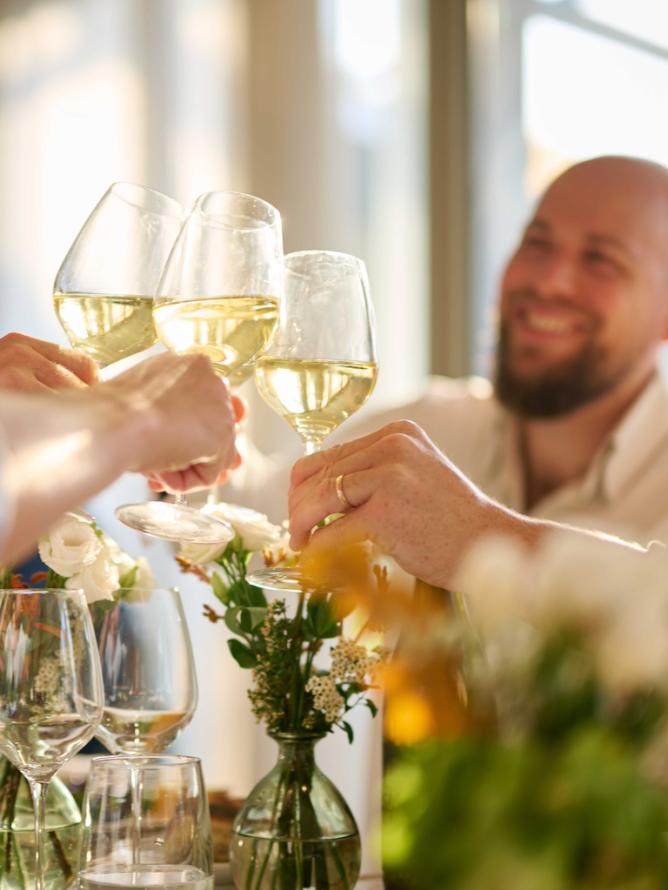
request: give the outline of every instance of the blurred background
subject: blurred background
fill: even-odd
[[[54,276],[79,227],[111,181],[139,181],[189,204],[204,190],[233,189],[261,195],[283,213],[286,250],[325,248],[355,253],[367,261],[378,324],[380,380],[368,410],[412,395],[429,373],[486,372],[497,274],[534,199],[553,176],[575,160],[603,153],[633,154],[668,164],[668,129],[665,124],[668,89],[668,16],[658,0],[334,0],[1,0],[0,15],[0,334],[13,329],[65,344],[50,301]],[[205,594],[186,578],[182,581],[200,668],[200,711],[179,745],[204,757],[209,781],[243,795],[274,757],[254,732],[240,672],[227,655],[221,628],[207,625],[200,615]],[[130,552],[147,554],[167,583],[181,583],[166,545],[139,540],[111,522],[112,506],[144,491],[141,479],[126,479],[99,498],[91,510]],[[268,451],[296,441],[289,427],[258,403],[249,388],[251,435]],[[363,821],[367,816],[358,776],[351,776],[338,747],[330,747],[331,770]]]

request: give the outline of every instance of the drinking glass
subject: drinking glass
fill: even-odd
[[[54,285],[54,303],[57,316],[72,346],[86,353],[103,368],[121,359],[149,348],[157,340],[152,315],[153,297],[166,261],[183,221],[184,211],[180,204],[168,197],[145,187],[124,182],[116,182],[106,191],[78,233],[57,274]]]
[[[257,197],[235,192],[208,192],[198,198],[175,243],[157,290],[153,315],[158,336],[162,343],[177,353],[203,353],[210,358],[221,377],[229,383],[237,383],[251,373],[258,356],[267,349],[277,323],[282,287],[282,232],[280,214],[273,206]],[[125,505],[115,512],[120,521],[139,531],[175,540],[191,540],[186,523],[182,523],[183,498],[177,498],[174,504],[153,502]],[[199,512],[202,527],[214,519],[206,513]],[[185,521],[195,512],[186,507]]]
[[[154,295],[169,255],[181,228],[185,214],[182,206],[169,197],[140,185],[117,182],[108,189],[85,222],[59,269],[54,286],[54,303],[58,317],[73,347],[86,353],[103,367],[153,346],[157,339],[153,318]],[[151,515],[163,517],[163,537],[200,543],[212,543],[231,539],[233,535],[229,525],[213,517],[203,520],[198,512],[185,506],[181,515],[177,534],[169,535],[169,509],[161,502],[154,502]]]
[[[256,362],[255,381],[260,394],[270,407],[288,422],[302,439],[306,454],[318,451],[326,437],[367,401],[375,385],[377,372],[373,310],[365,265],[361,260],[348,254],[326,251],[304,251],[288,254],[284,259],[285,288],[277,331],[270,349]],[[302,580],[299,568],[274,567],[249,574],[249,581],[257,586],[280,590],[301,590]]]
[[[162,755],[158,756],[122,756],[93,758],[83,800],[83,829],[80,870],[80,887],[84,890],[131,887],[140,890],[165,887],[174,890],[213,890],[213,855],[208,803],[199,759],[195,757]],[[140,775],[141,800],[141,819],[138,849],[135,848],[134,822],[131,817],[135,773]]]
[[[197,702],[197,685],[191,641],[179,591],[173,588],[140,589],[134,588],[130,591],[120,591],[116,602],[91,605],[100,656],[104,694],[104,709],[96,735],[112,754],[161,753],[191,721]]]
[[[48,589],[44,590],[0,590],[0,750],[23,774],[29,783],[35,812],[35,871],[38,890],[42,890],[44,874],[45,805],[49,782],[61,766],[91,739],[102,716],[103,694],[99,657],[92,624],[83,591]]]

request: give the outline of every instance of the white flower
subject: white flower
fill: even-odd
[[[304,688],[313,695],[313,705],[315,709],[323,712],[325,719],[328,723],[335,723],[343,713],[345,703],[343,698],[337,690],[334,678],[328,675],[320,676],[312,675]]]
[[[93,524],[79,516],[68,513],[53,526],[46,535],[39,539],[39,553],[43,562],[56,573],[64,577],[70,577],[95,562],[103,548],[103,543],[97,535]]]
[[[118,589],[120,583],[118,566],[109,557],[108,551],[104,550],[92,564],[84,566],[79,572],[68,579],[65,586],[69,589],[82,589],[89,604],[99,600],[106,599],[113,600],[114,594]]]
[[[138,589],[147,590],[151,590],[155,588],[155,578],[150,565],[147,559],[141,556],[137,561],[136,564],[138,570],[133,587]]]

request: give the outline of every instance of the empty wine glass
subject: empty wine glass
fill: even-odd
[[[132,887],[141,890],[166,887],[172,890],[213,890],[213,853],[208,803],[199,759],[195,757],[162,755],[158,756],[122,756],[93,758],[83,800],[83,829],[79,880],[82,890],[97,890]],[[136,773],[139,777],[141,821],[139,837],[135,837],[135,822],[127,817],[132,811]]]
[[[44,887],[44,863],[45,805],[49,782],[61,766],[73,756],[93,735],[102,715],[103,695],[99,657],[92,624],[83,591],[49,589],[45,590],[0,590],[0,750],[23,774],[29,783],[35,812],[35,871],[38,890]]]
[[[104,710],[96,735],[111,753],[161,753],[191,720],[197,704],[197,686],[191,641],[181,600],[178,590],[160,588],[143,590],[134,588],[130,591],[120,591],[116,603],[91,604],[100,656],[104,694]]]
[[[174,245],[156,293],[154,319],[159,340],[176,353],[202,353],[208,356],[221,376],[228,382],[238,382],[251,372],[257,357],[266,350],[276,326],[282,289],[282,232],[280,214],[273,206],[257,197],[235,192],[208,192],[198,198]],[[196,540],[191,533],[194,512],[203,531],[215,520],[210,514],[185,507],[181,496],[172,504],[152,502],[124,505],[115,512],[119,520],[137,530],[160,537],[181,541]]]
[[[184,210],[176,201],[146,187],[118,181],[107,190],[93,210],[72,244],[57,274],[54,285],[54,304],[58,318],[73,347],[86,353],[103,368],[119,360],[148,348],[156,342],[152,313],[154,294],[161,274],[184,217]]]
[[[367,401],[375,385],[377,372],[373,310],[365,265],[361,260],[348,254],[326,251],[304,251],[289,254],[284,258],[285,286],[278,327],[270,349],[256,363],[255,380],[258,391],[267,404],[290,424],[304,442],[306,455],[318,451],[326,437]],[[291,568],[274,567],[255,571],[248,576],[252,584],[270,589],[300,591],[304,585],[299,566]]]

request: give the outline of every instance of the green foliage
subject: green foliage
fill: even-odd
[[[336,612],[331,594],[302,593],[296,600],[295,609],[289,614],[286,600],[268,602],[262,590],[250,584],[245,576],[251,553],[244,549],[240,539],[236,536],[217,560],[218,570],[209,578],[213,592],[223,607],[221,616],[209,608],[204,611],[212,621],[222,619],[233,638],[227,641],[230,653],[240,667],[253,670],[253,684],[248,694],[255,716],[272,732],[304,730],[319,733],[331,732],[336,725],[353,741],[353,729],[343,717],[357,705],[365,703],[373,717],[377,712],[376,706],[365,697],[370,687],[363,683],[330,679],[331,693],[341,704],[335,716],[325,713],[307,687],[312,677],[329,676],[329,672],[316,670],[315,660],[325,641],[336,640],[342,635],[341,615]]]
[[[382,834],[384,863],[390,873],[409,877],[408,887],[462,890],[600,890],[659,890],[668,886],[668,793],[653,782],[648,766],[665,729],[665,699],[657,690],[647,690],[614,699],[601,688],[585,637],[561,633],[547,638],[511,684],[504,676],[506,697],[512,686],[511,714],[522,713],[522,722],[504,723],[504,707],[495,730],[482,730],[448,741],[432,741],[401,752],[385,781],[386,811]],[[666,761],[660,745],[659,762]]]

